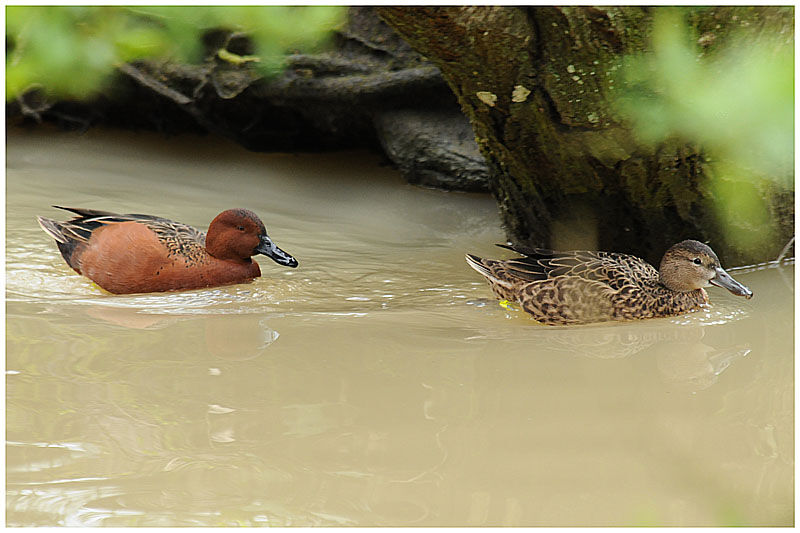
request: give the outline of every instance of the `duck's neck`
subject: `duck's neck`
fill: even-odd
[[[669,281],[659,272],[659,284],[668,290],[673,292],[680,293],[690,293],[699,290],[691,286],[680,282],[673,279]]]
[[[706,291],[702,288],[685,291],[680,291],[672,289],[660,282],[657,287],[657,292],[671,301],[675,305],[679,307],[695,308],[701,305],[707,304],[709,300]]]

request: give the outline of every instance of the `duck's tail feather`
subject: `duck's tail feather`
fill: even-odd
[[[497,260],[494,260],[481,258],[472,254],[466,254],[465,258],[469,266],[485,277],[491,283],[508,288],[509,284],[508,280],[502,279],[497,275],[496,269],[491,268],[499,263]]]
[[[508,277],[504,275],[504,269],[501,261],[481,258],[472,254],[466,254],[465,258],[469,266],[485,277],[496,292],[505,289],[511,289],[512,285]],[[501,296],[510,300],[511,296]]]
[[[76,214],[83,218],[106,217],[111,216],[109,217],[120,216],[115,213],[105,211],[82,208],[74,208],[62,206],[53,205],[52,207],[68,211]]]
[[[535,247],[535,248],[517,244],[510,243],[502,244],[497,243],[496,246],[513,251],[528,257],[545,258],[552,257],[560,253],[551,249]]]
[[[491,277],[491,272],[488,267],[484,264],[484,260],[481,258],[472,254],[466,254],[465,258],[468,265],[479,273],[486,277]]]
[[[37,221],[42,229],[59,243],[64,244],[72,242],[87,242],[91,236],[91,229],[82,227],[78,225],[68,223],[64,223],[43,217],[37,215]]]
[[[58,242],[61,243],[66,243],[67,239],[64,234],[62,224],[54,220],[46,218],[41,216],[37,216],[37,220],[40,226],[44,231]]]
[[[69,266],[73,268],[76,272],[80,273],[80,268],[73,256],[76,250],[86,242],[91,235],[91,231],[86,235],[81,235],[77,232],[85,231],[78,227],[65,224],[41,216],[37,216],[37,221],[43,230],[56,241],[59,251]]]

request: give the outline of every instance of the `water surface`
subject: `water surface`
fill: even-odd
[[[307,155],[253,154],[217,138],[165,138],[94,130],[84,135],[11,131],[7,144],[7,523],[11,526],[114,526],[347,525],[370,526],[791,525],[793,521],[793,265],[733,272],[756,293],[749,302],[716,288],[708,289],[714,306],[693,315],[632,323],[558,328],[538,326],[519,311],[498,306],[483,281],[463,262],[464,251],[505,258],[513,254],[492,246],[504,239],[494,203],[488,196],[433,191],[410,186],[374,156],[362,153]],[[293,271],[259,257],[264,276],[253,283],[179,293],[114,296],[67,268],[51,239],[38,228],[34,216],[66,217],[50,204],[162,215],[203,228],[223,208],[248,207],[261,215],[276,243],[301,261]]]

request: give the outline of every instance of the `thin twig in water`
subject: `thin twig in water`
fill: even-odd
[[[793,236],[787,244],[783,248],[775,261],[776,263],[780,263],[784,258],[789,250],[793,245],[795,240],[795,236]]]

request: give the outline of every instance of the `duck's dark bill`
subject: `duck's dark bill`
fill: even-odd
[[[737,281],[728,274],[724,269],[717,267],[716,270],[716,276],[708,281],[713,285],[724,288],[738,296],[743,296],[749,300],[753,295],[751,290]]]
[[[261,238],[261,242],[255,250],[256,252],[267,256],[274,260],[278,264],[294,268],[298,266],[298,261],[289,254],[279,248],[272,242],[268,236],[264,235]]]

